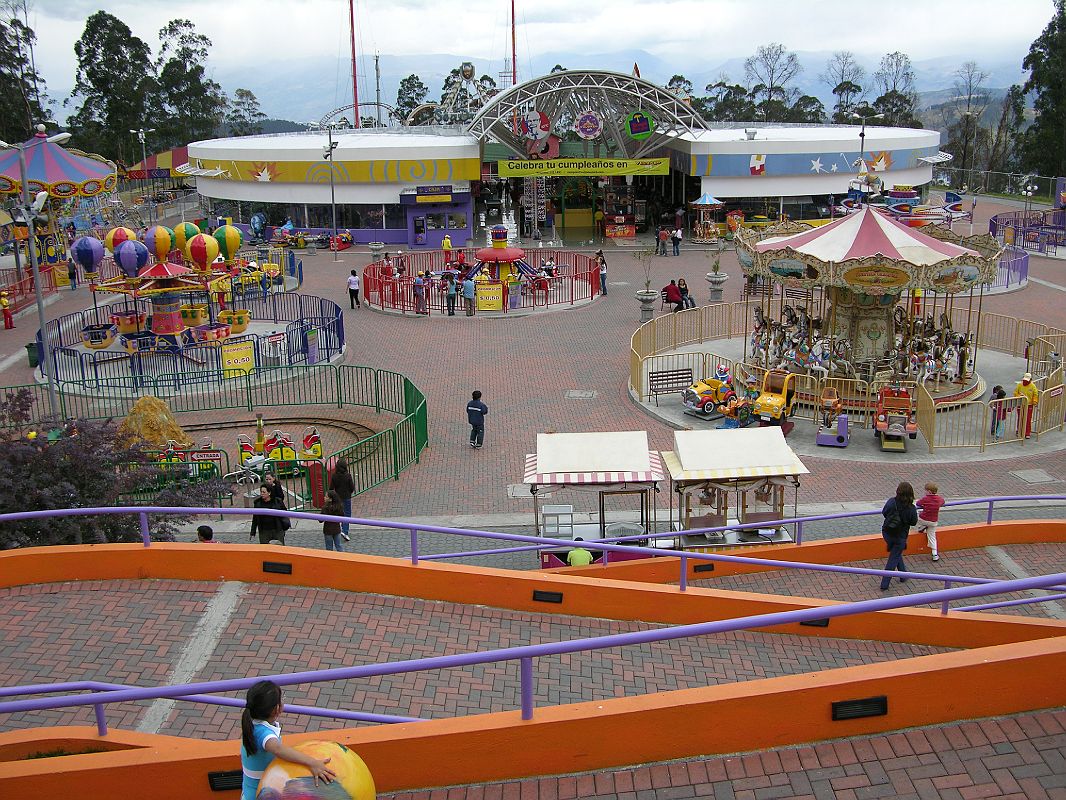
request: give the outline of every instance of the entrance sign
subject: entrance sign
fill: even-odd
[[[574,158],[558,158],[551,160],[511,160],[498,162],[498,173],[500,177],[569,176],[661,175],[669,175],[669,158],[635,159],[593,158],[588,159]]]

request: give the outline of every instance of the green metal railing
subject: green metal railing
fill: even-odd
[[[174,393],[174,376],[162,375],[155,378],[108,378],[92,384],[93,395],[75,394],[58,385],[61,417],[91,420],[126,417],[139,396],[150,395],[165,399],[174,414],[227,410],[253,412],[258,409],[297,406],[361,407],[402,416],[395,424],[325,457],[328,464],[341,456],[358,465],[359,483],[356,493],[362,493],[390,479],[396,480],[404,469],[419,461],[421,452],[429,445],[427,404],[425,396],[411,381],[399,373],[362,366],[320,364],[257,369],[248,373],[209,371],[196,375],[192,382],[186,373],[180,393]],[[22,389],[28,390],[35,401],[30,409],[32,425],[45,425],[48,406],[47,387],[32,384],[0,388],[0,400]]]

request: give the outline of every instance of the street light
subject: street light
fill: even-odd
[[[1023,189],[1022,193],[1025,198],[1025,204],[1024,211],[1027,216],[1033,207],[1033,203],[1032,199],[1038,190],[1038,186],[1034,184],[1027,184]]]
[[[69,140],[72,135],[68,132],[62,132],[49,137],[44,137],[45,127],[42,123],[36,126],[37,134],[31,141],[25,144],[9,144],[0,140],[0,149],[16,149],[19,154],[19,169],[21,188],[21,205],[17,206],[21,213],[27,227],[27,247],[35,290],[40,336],[40,360],[41,369],[47,380],[51,413],[53,417],[58,417],[60,413],[52,367],[50,345],[45,327],[46,321],[37,255],[34,223],[48,198],[48,192],[39,192],[31,202],[29,192],[25,151],[44,142],[60,144]]]
[[[148,186],[148,173],[146,153],[146,134],[153,133],[157,129],[144,129],[143,127],[139,129],[131,129],[130,133],[136,135],[140,143],[142,152],[142,165],[144,173],[143,184],[146,199],[149,209],[149,224],[154,223],[152,202]]]
[[[323,158],[329,162],[329,172],[331,196],[332,226],[332,235],[331,242],[334,261],[338,261],[337,232],[337,213],[335,195],[335,184],[333,164],[333,156],[338,143],[332,140],[332,126],[327,124],[328,146],[323,149]]]

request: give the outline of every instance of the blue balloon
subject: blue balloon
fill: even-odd
[[[134,240],[127,240],[118,245],[113,252],[114,260],[128,278],[136,277],[141,269],[148,264],[149,256],[149,250],[142,242]]]
[[[88,274],[95,273],[105,254],[104,244],[99,239],[89,236],[84,236],[77,239],[70,248],[71,256],[83,269]]]

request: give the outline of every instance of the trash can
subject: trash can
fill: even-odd
[[[306,256],[317,256],[317,245],[313,242],[307,242],[305,253]]]
[[[35,368],[39,366],[39,358],[37,342],[35,341],[25,345],[28,358],[28,363],[31,368]]]

